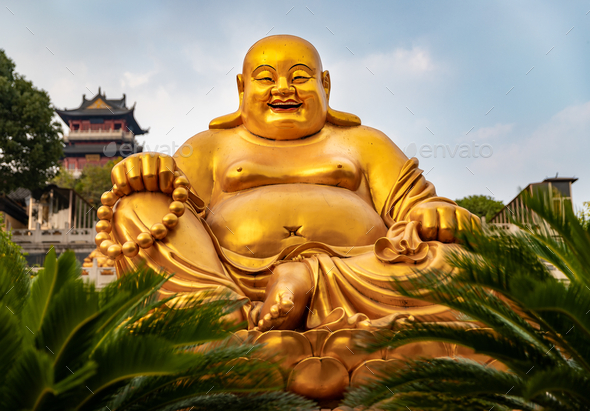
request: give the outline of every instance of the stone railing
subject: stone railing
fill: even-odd
[[[79,229],[73,228],[71,229],[48,229],[42,230],[16,229],[12,229],[12,239],[15,243],[20,244],[29,243],[33,244],[50,243],[59,243],[63,244],[72,243],[87,243],[94,244],[95,231],[90,228]]]
[[[98,267],[97,259],[93,259],[93,267],[82,267],[81,275],[82,279],[86,282],[93,282],[97,289],[102,289],[108,284],[113,281],[117,279],[115,268],[113,267]],[[34,267],[30,270],[36,273],[44,267]]]

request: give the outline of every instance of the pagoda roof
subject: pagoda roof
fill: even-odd
[[[141,129],[134,116],[135,103],[130,109],[126,105],[126,97],[124,93],[121,99],[108,99],[105,93],[101,93],[100,87],[97,95],[88,100],[84,94],[81,106],[74,109],[54,110],[67,125],[70,120],[77,120],[94,118],[111,119],[120,119],[124,118],[127,122],[127,126],[133,134],[138,135],[148,133],[150,129]]]

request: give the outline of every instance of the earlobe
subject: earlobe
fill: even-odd
[[[327,70],[323,72],[322,73],[322,85],[326,94],[326,98],[328,102],[329,101],[331,86],[331,82],[330,75],[328,70]]]
[[[331,86],[331,81],[329,72],[327,70],[322,73],[322,85],[325,91],[328,104],[326,120],[331,123],[335,125],[346,127],[358,126],[361,125],[361,121],[359,117],[353,114],[348,113],[339,111],[332,109],[329,105],[329,101]]]
[[[209,129],[227,129],[236,127],[242,124],[242,120],[241,116],[243,100],[244,86],[242,74],[238,74],[236,77],[238,91],[239,97],[239,106],[237,110],[233,113],[218,117],[212,120],[209,124]]]
[[[244,84],[242,74],[237,74],[236,78],[238,91],[241,100],[244,90]]]
[[[326,120],[331,123],[335,125],[346,127],[350,127],[357,126],[361,125],[361,121],[359,117],[353,114],[339,111],[335,110],[328,106],[327,115]]]

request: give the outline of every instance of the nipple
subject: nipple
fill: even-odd
[[[342,165],[340,164],[339,163],[337,167],[339,168],[342,168]]]
[[[241,172],[242,171],[242,167],[238,167],[240,168],[237,168],[237,172]]]

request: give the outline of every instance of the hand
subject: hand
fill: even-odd
[[[475,229],[480,227],[480,219],[464,208],[445,202],[429,202],[420,204],[413,208],[410,214],[410,221],[420,222],[419,234],[423,241],[428,241],[437,240],[443,242],[455,242],[460,233],[473,231]]]
[[[177,168],[174,160],[171,156],[163,154],[146,152],[135,154],[125,159],[114,166],[111,172],[111,180],[118,195],[127,195],[135,191],[160,191],[166,193],[172,193],[174,189],[173,183],[176,177],[185,175]]]

